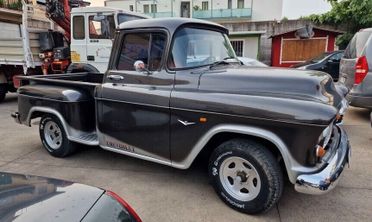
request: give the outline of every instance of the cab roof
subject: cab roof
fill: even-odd
[[[223,26],[215,23],[203,20],[198,19],[184,18],[155,18],[153,19],[144,19],[125,22],[120,24],[119,27],[120,30],[125,29],[151,28],[162,28],[166,29],[172,33],[179,27],[185,25],[191,25],[207,27],[213,28],[225,33],[228,34],[228,29],[227,29]]]

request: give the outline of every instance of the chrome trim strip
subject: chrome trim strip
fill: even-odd
[[[284,142],[275,134],[267,130],[255,127],[236,125],[224,124],[226,125],[218,125],[214,127],[201,137],[197,143],[189,154],[183,161],[179,162],[172,162],[172,167],[181,169],[185,169],[189,168],[196,157],[199,153],[213,136],[219,133],[224,132],[228,132],[241,134],[253,136],[257,137],[262,138],[271,142],[278,148],[283,158],[290,181],[294,184],[296,182],[297,176],[301,173],[310,173],[319,170],[322,166],[318,166],[310,168],[308,167],[304,167],[295,160],[290,153],[288,148]]]
[[[83,134],[87,134],[86,133],[85,131],[84,133],[79,130],[77,130],[68,125],[68,124],[63,117],[59,112],[51,108],[45,107],[35,106],[31,108],[29,112],[26,120],[26,124],[31,127],[31,119],[32,113],[37,111],[40,112],[52,114],[56,116],[60,121],[63,126],[65,132],[68,139],[74,142],[92,146],[96,146],[99,145],[98,140],[96,141],[86,141],[79,139],[79,135]]]
[[[106,150],[114,152],[125,155],[136,158],[140,159],[157,163],[169,166],[172,166],[171,162],[166,161],[157,159],[155,158],[143,155],[142,155],[135,153],[122,150],[109,147],[100,145],[101,148]]]

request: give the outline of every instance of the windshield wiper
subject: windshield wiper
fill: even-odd
[[[235,57],[229,56],[231,57],[225,57],[223,60],[217,61],[213,63],[209,66],[210,69],[216,66],[221,65],[228,65],[231,63],[225,60],[234,59],[239,62],[239,60]]]

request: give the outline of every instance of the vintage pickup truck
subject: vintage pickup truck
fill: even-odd
[[[18,111],[12,114],[16,122],[31,126],[32,119],[41,118],[39,127],[41,140],[46,150],[55,157],[64,157],[73,153],[78,144],[98,146],[106,150],[186,170],[197,157],[207,157],[210,179],[217,193],[226,204],[242,212],[252,214],[266,211],[276,204],[282,194],[284,177],[288,177],[297,191],[310,194],[321,194],[331,190],[337,184],[340,175],[349,160],[350,148],[347,136],[340,123],[348,105],[341,92],[334,84],[330,76],[321,72],[244,66],[238,61],[227,36],[228,30],[219,25],[201,20],[175,18],[171,19],[153,19],[132,21],[121,24],[116,34],[108,70],[105,74],[80,73],[45,76],[22,77],[23,86],[18,91]]]

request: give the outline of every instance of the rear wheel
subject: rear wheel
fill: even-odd
[[[6,94],[8,90],[6,89],[8,89],[8,85],[6,84],[0,84],[0,102],[2,102],[5,98]]]
[[[209,164],[209,173],[211,181],[219,197],[229,206],[239,211],[250,214],[254,214],[264,212],[268,210],[277,203],[281,196],[283,188],[283,177],[281,169],[278,163],[272,154],[262,145],[253,141],[240,139],[233,139],[222,144],[212,153]]]
[[[44,147],[52,156],[59,157],[63,157],[67,156],[71,154],[76,150],[76,146],[73,142],[69,141],[66,135],[65,130],[59,119],[54,116],[50,115],[45,115],[47,116],[43,116],[40,122],[39,129],[40,137]]]

